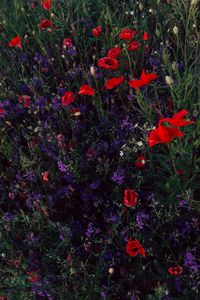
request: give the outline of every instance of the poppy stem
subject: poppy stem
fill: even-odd
[[[130,70],[131,70],[132,78],[134,78],[134,73],[132,68],[131,59],[129,54],[127,50],[127,48],[125,48],[126,53],[128,58]]]
[[[176,169],[175,164],[172,153],[171,145],[169,144],[167,144],[168,146],[170,156],[172,164],[175,174],[176,174]]]

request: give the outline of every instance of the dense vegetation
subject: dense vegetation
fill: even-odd
[[[56,0],[48,1],[0,0],[0,215],[0,300],[62,299],[67,300],[95,299],[118,300],[196,300],[200,298],[200,201],[200,125],[199,78],[200,74],[199,55],[199,0],[150,1]]]

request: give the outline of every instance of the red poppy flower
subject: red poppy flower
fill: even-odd
[[[42,177],[44,182],[46,182],[50,179],[48,178],[49,176],[49,172],[48,171],[44,171],[46,172],[42,173]]]
[[[30,105],[30,101],[31,97],[26,95],[23,95],[19,97],[18,101],[21,103],[22,103],[23,107],[29,107]]]
[[[75,97],[75,96],[73,92],[69,91],[67,92],[66,92],[62,98],[62,105],[65,106],[70,105],[73,101],[74,103]]]
[[[127,244],[126,247],[126,252],[132,257],[133,257],[140,253],[143,257],[147,256],[145,255],[145,251],[143,247],[141,245],[138,240],[132,240],[130,239]]]
[[[135,166],[139,168],[144,168],[146,163],[146,159],[145,156],[142,155],[138,157],[135,162]]]
[[[102,26],[98,26],[92,30],[93,36],[97,37],[101,35],[102,30]]]
[[[140,48],[140,44],[136,41],[133,41],[129,44],[128,49],[130,51],[135,51]]]
[[[39,25],[39,28],[42,29],[47,29],[45,28],[53,27],[53,25],[51,21],[47,19],[43,20],[42,20]]]
[[[40,278],[40,276],[37,272],[39,271],[37,270],[33,271],[28,272],[29,277],[28,278],[29,282],[34,283],[38,282]]]
[[[131,207],[136,205],[138,198],[138,193],[133,190],[129,189],[128,189],[124,191],[124,205],[128,207]]]
[[[184,109],[185,110],[182,110],[178,113],[174,114],[172,118],[168,118],[162,119],[159,121],[159,124],[162,124],[163,122],[167,122],[171,125],[173,126],[177,126],[179,127],[194,123],[194,121],[188,121],[183,118],[188,114],[188,111]]]
[[[45,0],[42,4],[42,6],[45,8],[43,9],[50,10],[51,6],[51,4],[52,0]]]
[[[149,33],[148,32],[144,32],[143,37],[142,35],[142,39],[145,41],[148,41],[149,39]]]
[[[160,125],[159,127],[152,131],[151,132],[148,138],[149,147],[151,148],[152,147],[157,144],[162,143],[167,143],[174,139],[176,137],[182,138],[183,137],[183,133],[176,127],[172,127],[164,126]]]
[[[81,86],[79,91],[78,94],[82,94],[86,95],[93,96],[95,92],[93,88],[88,85],[85,85]]]
[[[124,40],[130,40],[135,36],[137,32],[133,30],[129,29],[123,29],[120,34],[119,37]]]
[[[175,266],[168,268],[168,272],[172,275],[176,276],[180,275],[183,271],[183,268],[182,267],[178,265],[179,266]]]
[[[159,143],[167,143],[169,142],[176,137],[176,136],[182,138],[184,134],[180,131],[179,127],[194,123],[194,121],[188,121],[184,119],[185,115],[189,112],[186,110],[182,110],[178,113],[174,114],[172,118],[163,118],[159,120],[158,128],[152,131],[151,132],[148,139],[149,145],[149,147],[153,147],[155,145]],[[164,121],[165,122],[169,123],[172,127],[163,125]]]
[[[63,47],[66,48],[71,47],[73,45],[72,40],[71,38],[67,38],[63,40]]]
[[[109,51],[107,56],[110,58],[114,58],[113,59],[118,57],[121,53],[122,50],[121,49],[119,46],[114,47],[116,48],[111,48]]]
[[[108,80],[105,85],[107,89],[112,89],[119,85],[123,82],[125,77],[123,76],[121,77],[115,77]]]
[[[178,169],[180,170],[176,170],[176,173],[179,175],[184,175],[185,173],[186,172],[182,169]]]
[[[5,110],[1,108],[0,109],[0,114],[4,114],[5,112]]]
[[[17,36],[11,40],[8,45],[9,47],[13,47],[22,48],[22,46],[21,37],[19,36]]]
[[[119,68],[119,64],[118,60],[108,57],[104,57],[100,59],[99,58],[98,65],[98,66],[103,68],[106,69],[112,69],[114,70]]]
[[[132,88],[139,89],[143,86],[148,85],[151,81],[155,80],[158,76],[157,74],[153,73],[146,74],[144,69],[142,72],[141,78],[138,80],[131,80],[130,79],[129,84]]]

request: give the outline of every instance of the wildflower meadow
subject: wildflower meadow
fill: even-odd
[[[200,300],[200,294],[200,79],[200,0],[120,0],[0,0],[0,300]]]

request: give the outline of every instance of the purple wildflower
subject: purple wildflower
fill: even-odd
[[[197,272],[197,271],[199,267],[196,261],[196,259],[194,255],[193,256],[192,252],[189,251],[185,253],[184,260],[184,266],[189,269],[190,272]]]
[[[66,167],[66,166],[62,161],[58,161],[57,165],[58,165],[59,170],[63,173],[66,173],[67,172]]]
[[[114,182],[118,185],[122,185],[124,183],[125,177],[125,173],[123,169],[119,168],[113,173],[113,174],[111,178],[113,182]]]
[[[143,229],[144,225],[145,225],[149,218],[149,216],[143,211],[139,211],[136,216],[136,225],[139,229]]]
[[[88,225],[87,232],[86,230],[86,235],[88,238],[91,237],[94,231],[93,224],[90,222]]]
[[[77,56],[77,52],[75,47],[71,46],[73,47],[69,47],[67,51],[66,51],[68,55],[72,56],[74,56],[72,57]]]

